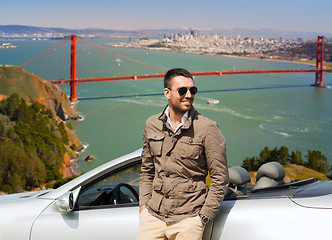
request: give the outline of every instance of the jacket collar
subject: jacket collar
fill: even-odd
[[[192,121],[197,112],[193,106],[191,106],[190,111],[189,109],[188,120],[186,122],[180,129],[187,129],[192,125]],[[167,117],[165,113],[165,111],[168,105],[167,105],[159,116],[158,119],[162,121],[165,126],[166,124],[167,128],[171,129],[167,121]]]

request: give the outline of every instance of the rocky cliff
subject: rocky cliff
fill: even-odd
[[[57,116],[62,120],[75,119],[79,118],[79,116],[76,112],[71,106],[71,103],[66,95],[58,86],[53,84],[48,81],[41,78],[27,71],[20,67],[7,65],[2,65],[0,68],[0,95],[2,95],[0,99],[10,95],[13,93],[17,93],[28,102],[31,102],[32,100],[36,100],[43,104],[52,111],[53,114]]]

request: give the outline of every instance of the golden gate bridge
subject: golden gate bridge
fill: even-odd
[[[76,35],[70,35],[57,44],[46,51],[19,66],[22,67],[40,58],[50,52],[56,50],[59,46],[68,41],[71,41],[70,68],[70,77],[66,79],[49,80],[55,84],[70,84],[70,101],[77,101],[77,83],[110,81],[146,79],[155,78],[163,78],[165,73],[169,68],[139,61],[132,58],[126,57],[108,50],[90,42]],[[77,78],[77,66],[76,62],[77,58],[76,43],[77,40],[85,43],[91,46],[114,56],[120,67],[120,61],[125,60],[136,65],[136,73],[127,75],[122,73],[118,75],[109,76]],[[257,67],[268,63],[270,61],[266,61],[243,67],[227,70],[201,71],[190,71],[193,76],[209,76],[213,75],[217,76],[247,74],[262,74],[285,73],[315,73],[315,82],[311,86],[324,87],[323,80],[323,72],[332,72],[332,69],[328,69],[324,68],[324,36],[318,36],[317,45],[316,67],[308,69],[274,69],[252,70],[244,70],[247,69]],[[144,73],[149,71],[154,73]],[[146,70],[148,66],[149,70]]]

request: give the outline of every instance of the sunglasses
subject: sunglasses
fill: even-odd
[[[177,89],[178,92],[180,96],[184,96],[187,92],[189,90],[192,95],[195,95],[196,94],[198,90],[196,86],[193,86],[189,88],[185,87],[181,87]],[[168,88],[171,90],[173,89]]]

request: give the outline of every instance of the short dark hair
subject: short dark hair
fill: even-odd
[[[182,76],[187,78],[191,78],[193,81],[193,77],[189,71],[181,68],[175,68],[168,70],[164,77],[164,88],[165,88],[169,87],[169,83],[171,79],[178,76]]]

